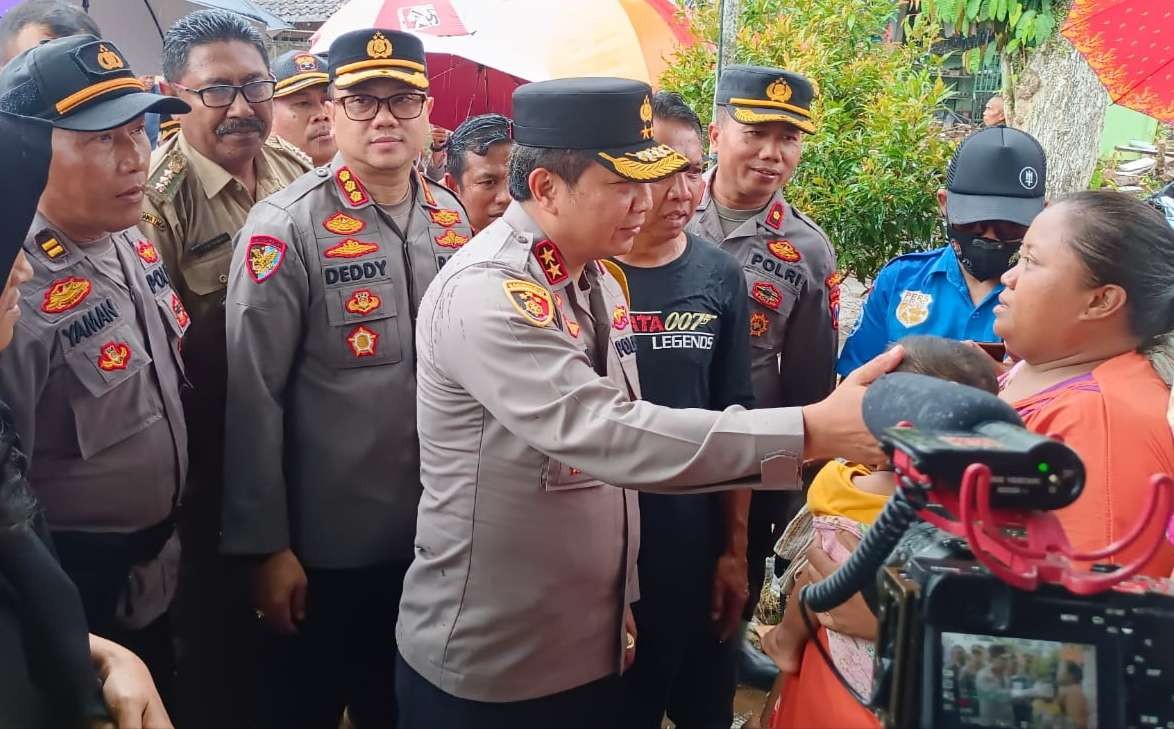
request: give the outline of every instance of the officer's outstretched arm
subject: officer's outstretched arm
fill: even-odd
[[[47,381],[50,369],[51,350],[56,334],[47,336],[27,323],[35,315],[28,310],[27,299],[21,302],[23,318],[17,321],[12,343],[0,353],[0,400],[11,409],[16,433],[20,437],[21,449],[31,460],[35,447],[36,423],[36,411]]]

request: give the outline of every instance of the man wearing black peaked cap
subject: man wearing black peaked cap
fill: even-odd
[[[897,362],[899,353],[879,359],[867,372],[855,375],[828,401],[804,410],[672,410],[641,401],[630,311],[619,283],[596,261],[629,251],[652,201],[647,184],[683,170],[687,158],[652,139],[652,91],[646,83],[610,78],[579,78],[523,85],[513,95],[515,147],[509,165],[510,208],[449,260],[425,293],[417,319],[417,399],[422,485],[413,562],[405,579],[397,630],[396,691],[402,727],[467,726],[488,727],[619,726],[620,673],[635,657],[638,639],[629,607],[639,596],[635,567],[639,544],[637,496],[616,486],[677,493],[708,484],[794,489],[802,461],[848,450],[858,460],[881,457],[860,419],[861,384]]]
[[[185,381],[179,351],[189,316],[170,284],[157,248],[138,231],[150,152],[142,118],[146,112],[185,113],[189,107],[181,100],[147,93],[114,43],[91,36],[69,36],[42,44],[18,56],[0,72],[0,110],[45,119],[55,127],[49,180],[22,248],[35,273],[21,288],[21,316],[13,344],[0,355],[0,396],[10,407],[30,465],[30,485],[43,507],[62,565],[79,589],[91,631],[125,644],[145,659],[166,698],[173,664],[168,612],[175,593],[179,554],[174,511],[182,494],[187,466],[187,439],[179,393]]]

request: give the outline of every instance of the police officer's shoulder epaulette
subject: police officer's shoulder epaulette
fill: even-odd
[[[30,239],[26,240],[25,247],[34,262],[43,264],[48,270],[58,270],[72,264],[70,250],[63,244],[60,234],[48,227],[32,235]]]
[[[174,198],[187,173],[189,166],[187,158],[177,149],[173,149],[160,157],[153,167],[148,178],[146,193],[153,201],[169,201]]]
[[[615,280],[619,287],[627,304],[631,307],[631,300],[628,281],[625,273],[620,265],[609,259],[600,259],[601,271],[605,276],[609,276]]]
[[[288,185],[261,201],[275,207],[282,209],[288,209],[312,192],[332,181],[333,177],[328,166],[316,167],[309,173],[300,176]]]
[[[311,169],[315,166],[311,157],[295,145],[287,141],[273,133],[266,141],[266,146],[275,149],[280,150],[292,156]]]
[[[795,218],[804,223],[815,231],[825,239],[828,239],[826,232],[811,218],[797,209],[793,206],[791,206],[791,210]]]

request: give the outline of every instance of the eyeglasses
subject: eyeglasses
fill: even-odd
[[[335,99],[335,101],[342,104],[346,116],[353,121],[368,121],[374,119],[378,114],[381,107],[386,105],[390,113],[398,120],[408,120],[417,118],[421,115],[426,98],[424,94],[402,93],[386,97],[380,97],[364,94],[354,94]]]
[[[198,95],[204,106],[211,108],[222,108],[230,106],[235,102],[238,92],[242,93],[246,101],[251,104],[266,102],[273,99],[276,81],[271,79],[265,79],[245,83],[240,85],[212,85],[199,89],[194,89],[178,84],[171,84],[182,90]]]
[[[1005,243],[1021,243],[1029,227],[1007,221],[979,221],[965,224],[955,224],[951,227],[963,234],[978,237],[983,236],[988,230],[992,231],[995,239]]]

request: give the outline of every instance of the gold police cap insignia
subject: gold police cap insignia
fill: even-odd
[[[99,46],[96,61],[101,68],[107,71],[112,71],[121,69],[125,67],[125,63],[118,53],[112,50],[107,45],[103,44]]]
[[[392,44],[382,32],[377,31],[368,43],[366,48],[368,56],[373,59],[382,59],[391,57],[393,50]]]
[[[309,54],[299,54],[293,59],[294,61],[295,68],[300,71],[308,72],[317,70],[317,63],[315,57]]]
[[[793,92],[790,85],[785,79],[780,77],[766,87],[766,96],[772,101],[780,103],[787,102],[791,97]]]

